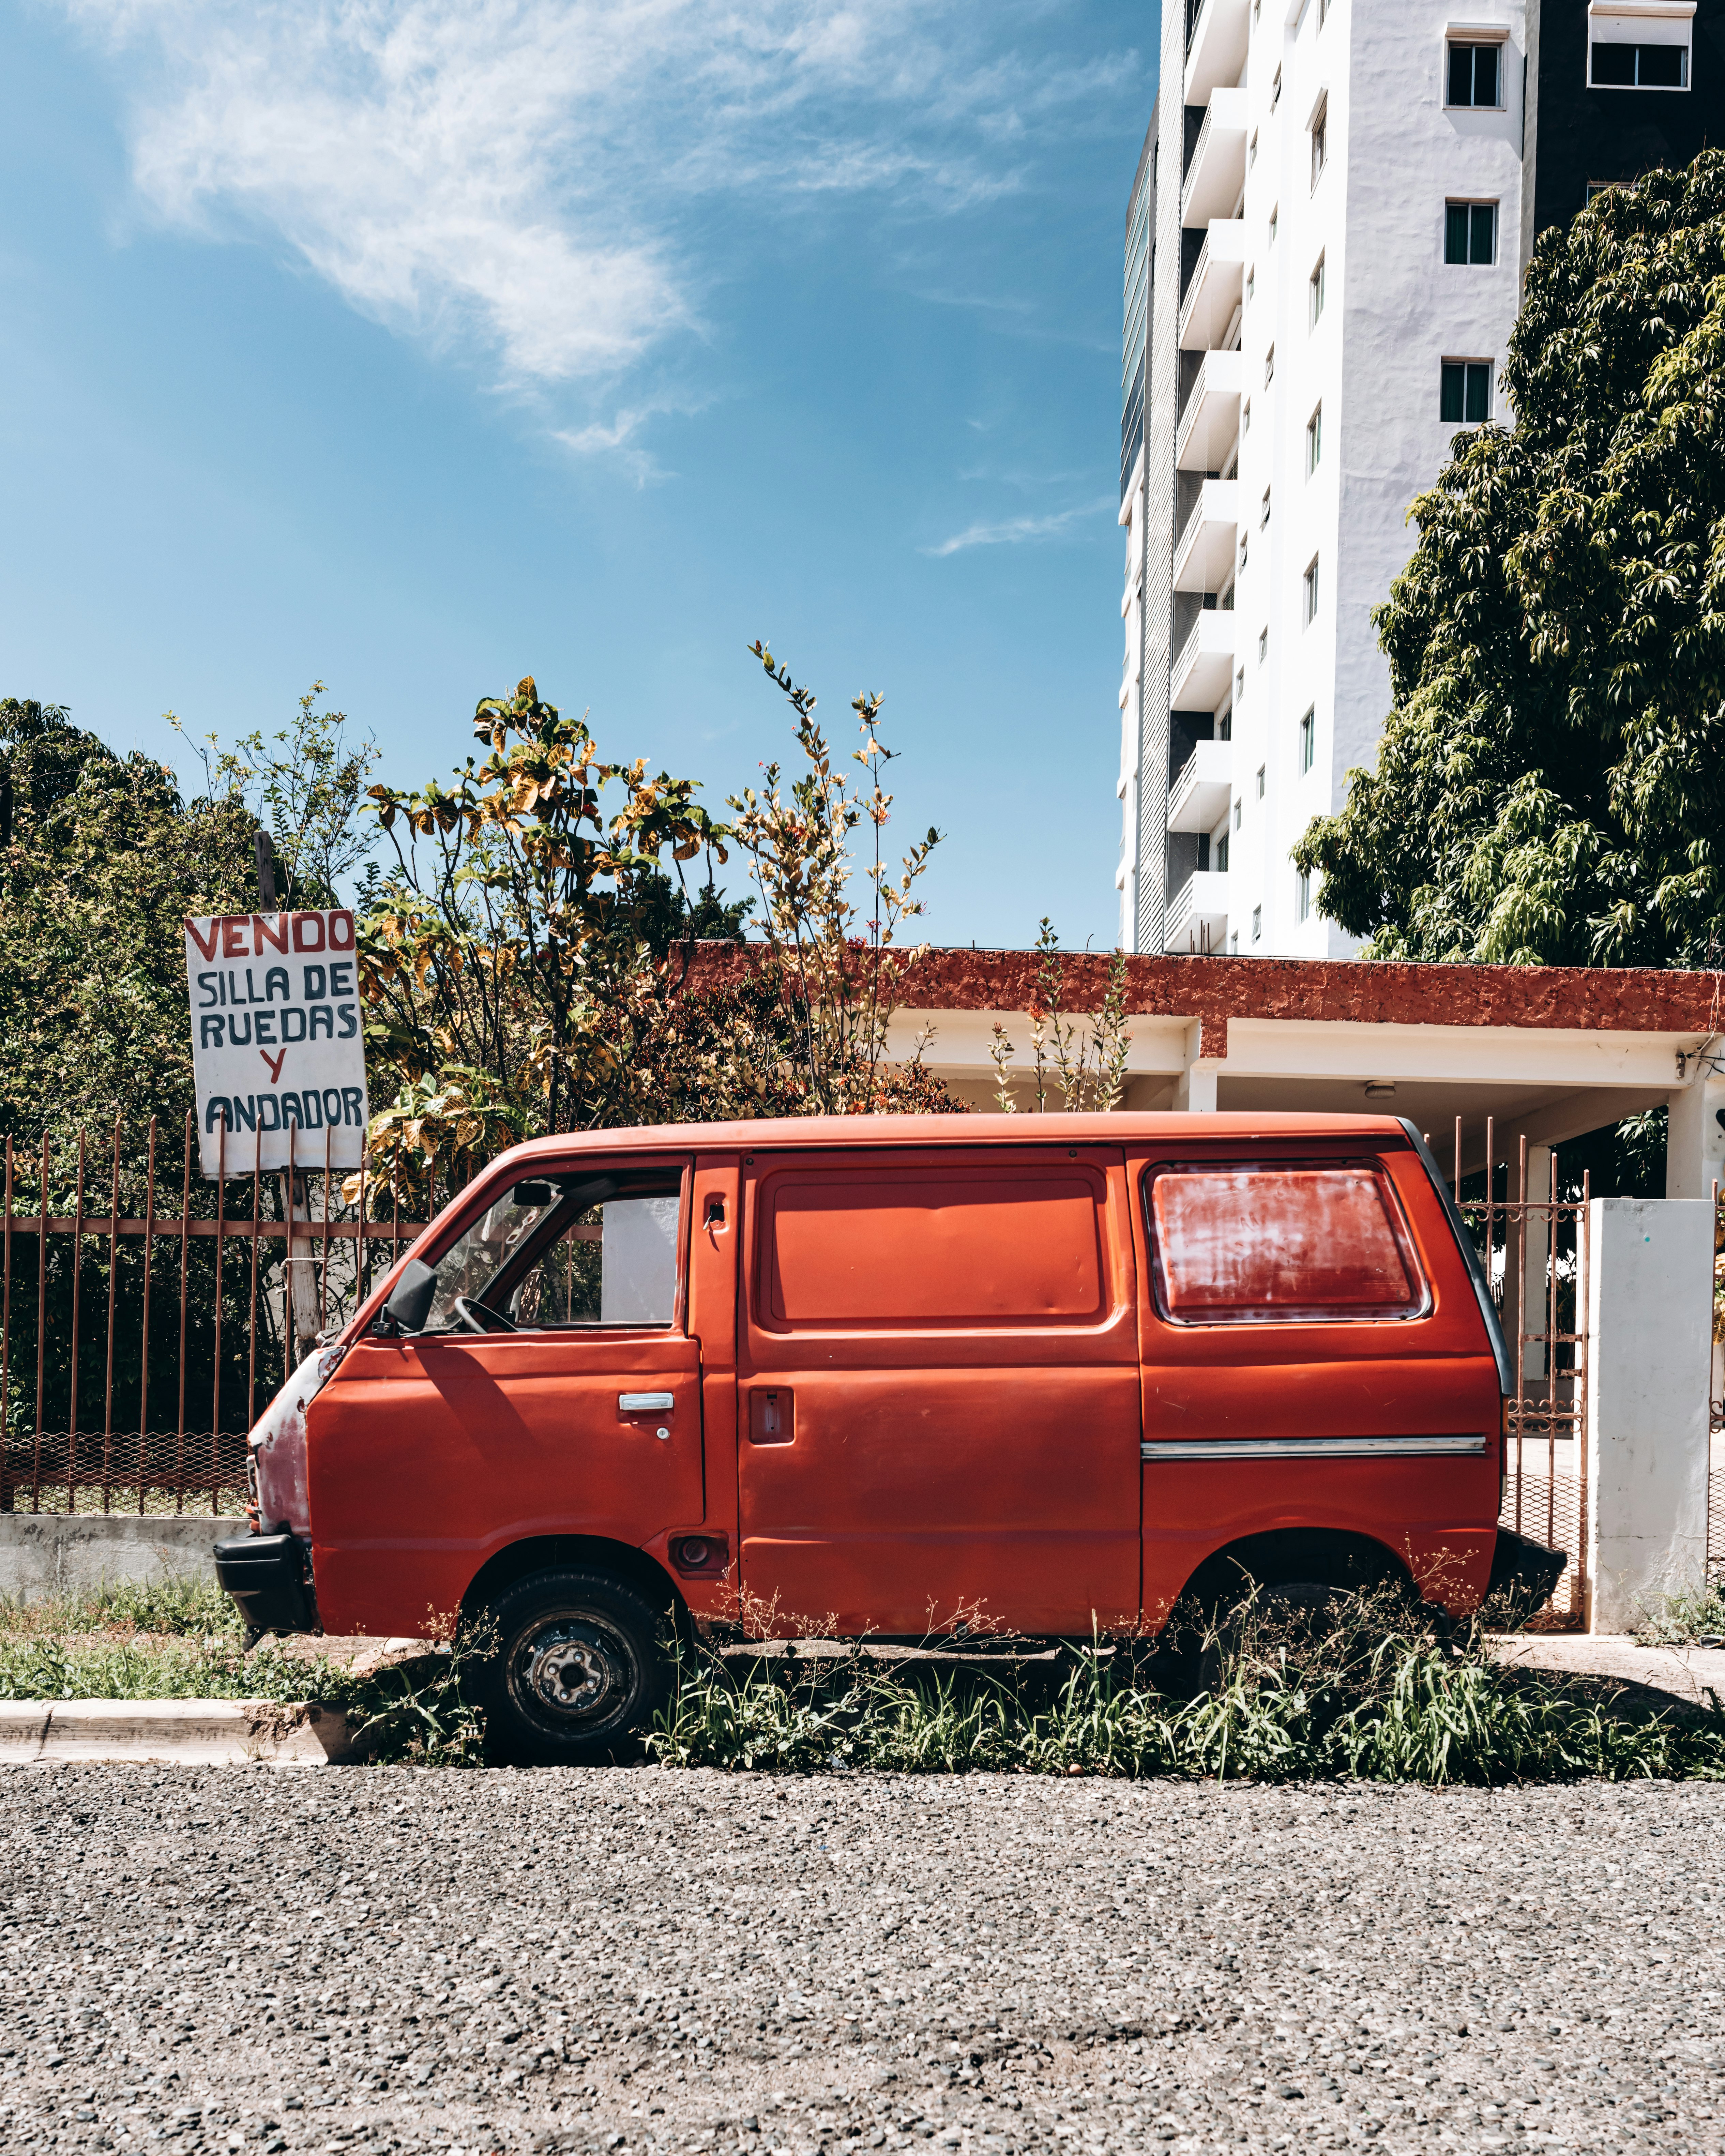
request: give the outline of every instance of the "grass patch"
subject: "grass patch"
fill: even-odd
[[[341,1709],[368,1761],[471,1765],[482,1757],[482,1719],[463,1696],[461,1676],[470,1649],[463,1645],[359,1677],[331,1656],[291,1652],[270,1640],[246,1653],[244,1628],[232,1599],[212,1582],[167,1578],[147,1584],[116,1584],[28,1603],[0,1597],[0,1699],[31,1701],[213,1699],[287,1703],[309,1700]]]
[[[0,1595],[0,1640],[95,1633],[128,1637],[140,1635],[239,1640],[244,1631],[234,1602],[213,1581],[168,1576],[152,1582],[105,1584],[94,1589],[29,1601]]]
[[[761,1771],[1004,1772],[1276,1781],[1338,1779],[1482,1784],[1593,1778],[1725,1779],[1725,1717],[1715,1698],[1709,1709],[1635,1710],[1623,1686],[1499,1666],[1490,1653],[1482,1622],[1456,1637],[1390,1593],[1337,1598],[1327,1609],[1288,1614],[1264,1600],[1189,1640],[1194,1656],[1208,1656],[1209,1688],[1185,1698],[1156,1686],[1156,1659],[1099,1645],[1072,1653],[1051,1682],[1019,1666],[957,1671],[875,1661],[860,1649],[819,1660],[733,1659],[683,1650],[673,1699],[648,1743],[665,1764]]]
[[[1100,1643],[1047,1662],[1007,1655],[968,1666],[877,1659],[862,1645],[817,1656],[726,1655],[680,1645],[671,1701],[646,1741],[649,1754],[668,1766],[768,1772],[1020,1773],[1284,1781],[1346,1779],[1445,1784],[1637,1778],[1725,1779],[1725,1714],[1712,1693],[1708,1708],[1649,1707],[1610,1681],[1502,1666],[1489,1650],[1487,1613],[1457,1634],[1388,1591],[1291,1612],[1267,1599],[1151,1650]],[[167,1581],[29,1604],[0,1603],[0,1698],[28,1700],[210,1698],[321,1702],[342,1709],[368,1759],[475,1766],[484,1758],[483,1719],[463,1691],[471,1641],[358,1678],[326,1655],[309,1658],[267,1643],[248,1655],[231,1601],[203,1583]],[[1185,1697],[1168,1682],[1180,1662],[1208,1681]],[[1672,1619],[1699,1630],[1705,1611]]]
[[[1672,1646],[1725,1646],[1725,1594],[1717,1584],[1665,1597],[1658,1610],[1645,1614],[1635,1629],[1635,1637],[1643,1644]]]

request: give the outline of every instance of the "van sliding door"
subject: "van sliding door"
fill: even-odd
[[[1034,1145],[773,1154],[744,1163],[743,1338],[739,1343],[738,1469],[742,1593],[753,1622],[783,1636],[829,1631],[918,1636],[959,1628],[1073,1634],[1134,1623],[1138,1614],[1140,1450],[1135,1266],[1121,1150]]]

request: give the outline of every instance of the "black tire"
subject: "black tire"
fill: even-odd
[[[571,1568],[535,1573],[501,1592],[479,1614],[473,1630],[479,1650],[473,1666],[472,1691],[485,1717],[488,1750],[523,1763],[583,1765],[613,1763],[634,1756],[668,1692],[669,1670],[658,1641],[666,1615],[633,1587],[608,1573]]]

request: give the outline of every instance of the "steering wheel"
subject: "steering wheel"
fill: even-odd
[[[485,1305],[465,1296],[459,1296],[451,1304],[452,1313],[466,1331],[478,1335],[497,1332],[514,1332],[521,1329],[512,1319]]]

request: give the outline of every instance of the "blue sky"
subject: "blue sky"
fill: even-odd
[[[391,779],[418,784],[468,753],[473,703],[531,670],[547,696],[590,714],[602,750],[702,779],[712,808],[787,742],[783,706],[743,647],[765,634],[848,747],[855,692],[883,691],[903,831],[942,827],[924,930],[937,942],[1027,944],[1048,912],[1069,944],[1114,942],[1121,536],[1115,524],[1123,205],[1154,94],[1155,8],[1113,0],[28,0],[1,13],[0,493],[5,501],[0,692],[60,701],[111,742],[172,752],[163,710],[223,737],[285,721],[313,678],[378,740]]]

